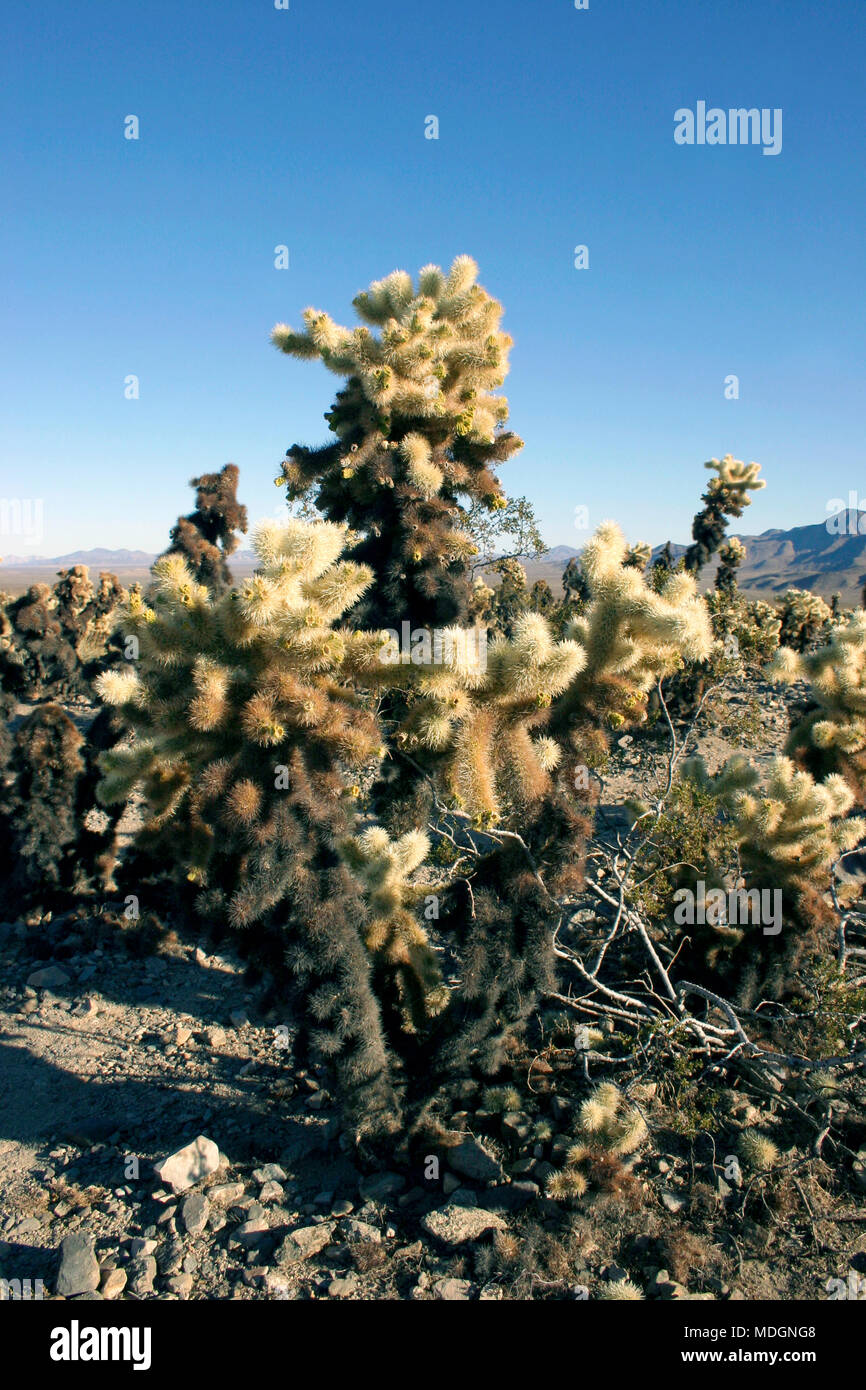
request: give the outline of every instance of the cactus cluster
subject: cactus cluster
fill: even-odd
[[[786,756],[773,758],[764,777],[743,755],[735,755],[714,775],[710,775],[702,758],[688,759],[682,766],[682,776],[712,794],[728,819],[728,830],[738,850],[739,861],[747,889],[780,891],[783,920],[781,939],[766,938],[758,928],[721,927],[716,931],[719,946],[733,952],[751,983],[760,979],[765,994],[779,997],[791,987],[794,973],[807,950],[813,949],[822,931],[834,920],[826,899],[834,862],[866,837],[866,819],[849,815],[856,799],[842,776],[833,773],[820,783]]]
[[[60,706],[45,701],[22,720],[12,735],[3,726],[6,772],[0,796],[0,839],[0,912],[19,914],[24,906],[48,907],[64,900],[67,894],[104,890],[110,880],[114,862],[114,819],[98,809],[95,799],[99,742],[97,730],[88,741]]]
[[[580,1108],[576,1129],[576,1143],[569,1148],[564,1168],[550,1177],[546,1191],[553,1200],[567,1201],[582,1197],[590,1187],[595,1167],[608,1171],[637,1152],[648,1136],[648,1130],[642,1114],[613,1083],[603,1083],[596,1087]]]
[[[826,644],[808,653],[785,647],[780,648],[770,668],[771,677],[784,684],[807,680],[809,687],[809,705],[803,716],[794,723],[786,750],[819,778],[838,771],[846,777],[861,802],[866,794],[866,614],[857,613],[833,627]]]
[[[196,506],[192,513],[180,517],[170,533],[170,545],[166,553],[184,557],[195,580],[217,593],[226,589],[232,584],[227,561],[238,545],[237,531],[245,533],[247,529],[247,509],[237,501],[236,493],[239,471],[235,464],[226,464],[218,473],[206,474],[192,480],[190,485],[196,489]]]
[[[64,698],[88,693],[93,676],[111,660],[111,638],[124,592],[115,575],[102,573],[94,586],[86,566],[78,565],[60,573],[55,585],[34,584],[19,598],[6,600],[0,607],[0,683],[5,691],[26,702]]]
[[[810,591],[791,588],[784,594],[780,609],[781,626],[779,638],[780,644],[802,654],[830,624],[833,615],[831,609],[820,596]]]
[[[360,535],[351,557],[372,567],[375,579],[353,617],[360,627],[393,627],[406,618],[414,625],[444,625],[465,620],[470,594],[466,563],[476,549],[465,527],[464,498],[493,510],[507,505],[494,469],[521,448],[520,438],[503,428],[509,412],[506,398],[497,393],[507,373],[510,339],[500,328],[502,308],[477,282],[478,268],[469,256],[457,257],[447,274],[433,264],[422,269],[415,284],[406,272],[395,271],[353,300],[362,324],[352,330],[338,325],[325,313],[308,308],[301,332],[279,323],[272,332],[273,344],[291,356],[317,359],[347,381],[326,417],[336,440],[320,448],[290,447],[282,470],[290,501],[311,494],[326,519],[348,523]]]
[[[380,756],[382,734],[345,678],[348,651],[364,639],[339,628],[336,623],[371,581],[366,567],[339,559],[347,539],[344,526],[291,520],[260,526],[253,539],[260,569],[237,589],[214,592],[197,581],[182,556],[168,553],[154,565],[154,583],[144,597],[133,596],[126,615],[127,629],[139,638],[139,660],[127,670],[103,674],[97,685],[104,700],[119,709],[135,738],[104,755],[101,795],[106,805],[125,801],[135,786],[142,788],[149,814],[139,842],[179,864],[204,916],[223,915],[238,929],[255,929],[289,965],[297,985],[309,1002],[310,1040],[320,1054],[334,1058],[348,1101],[373,1124],[392,1122],[395,1108],[368,950],[364,943],[366,913],[359,888],[339,857],[334,843],[353,831],[356,778]]]
[[[628,560],[629,548],[618,525],[606,521],[586,546],[581,559],[590,597],[584,613],[566,628],[566,635],[583,649],[585,656],[580,672],[557,702],[551,722],[551,733],[569,740],[578,754],[590,730],[620,729],[629,724],[640,723],[646,716],[648,694],[660,677],[688,662],[699,662],[708,656],[713,642],[707,607],[698,595],[693,577],[685,572],[666,573],[657,591]]]

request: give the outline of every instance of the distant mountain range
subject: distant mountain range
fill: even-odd
[[[866,511],[849,510],[817,524],[784,530],[773,529],[756,536],[739,536],[747,550],[740,571],[740,587],[746,592],[770,599],[791,587],[809,589],[826,598],[839,591],[844,604],[859,603],[866,576]],[[127,571],[147,571],[157,556],[146,551],[97,548],[54,557],[5,555],[0,562],[0,586],[21,589],[38,579],[44,581],[57,570],[81,564],[96,570],[116,571],[122,578]],[[561,544],[525,564],[531,582],[544,577],[557,591],[561,588],[561,574],[570,559],[581,552],[576,548]],[[236,573],[249,573],[257,561],[252,550],[238,550],[229,562]],[[717,557],[701,571],[701,588],[711,588],[718,563]],[[671,545],[676,558],[688,548],[683,544]],[[657,546],[653,552],[654,558],[663,547]]]

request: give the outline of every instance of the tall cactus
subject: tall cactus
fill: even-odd
[[[520,438],[503,428],[508,412],[507,400],[496,392],[506,376],[511,339],[499,328],[502,308],[477,282],[478,268],[469,256],[458,256],[447,273],[432,264],[421,270],[416,285],[408,274],[398,270],[357,296],[353,303],[363,324],[352,330],[338,326],[326,313],[306,309],[301,332],[279,323],[272,332],[273,343],[289,356],[318,359],[347,381],[326,417],[336,440],[319,448],[291,447],[282,468],[290,500],[313,492],[317,506],[329,520],[348,523],[359,537],[350,557],[373,567],[374,580],[352,617],[359,627],[396,627],[405,619],[416,625],[442,626],[465,620],[471,597],[467,563],[474,551],[461,498],[494,509],[507,505],[494,469],[521,448]]]

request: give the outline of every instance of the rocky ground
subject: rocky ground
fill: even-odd
[[[696,1077],[659,1074],[634,1062],[615,1078],[647,1120],[649,1138],[627,1162],[596,1170],[586,1196],[569,1206],[546,1196],[547,1182],[563,1165],[589,1083],[562,1026],[545,1017],[531,1050],[514,1055],[512,1073],[492,1094],[469,1082],[427,1153],[408,1163],[402,1153],[374,1170],[359,1167],[322,1073],[295,1065],[291,1021],[261,1010],[262,988],[249,985],[232,947],[164,939],[147,954],[139,938],[96,917],[78,922],[62,915],[0,925],[0,1278],[42,1281],[42,1296],[82,1299],[577,1299],[621,1296],[626,1278],[648,1299],[826,1299],[829,1279],[839,1279],[847,1297],[866,1294],[866,1095],[861,1077],[845,1084],[835,1101],[834,1129],[815,1154],[815,1121],[798,1085],[741,1082],[725,1090],[713,1114],[699,1114]],[[778,752],[787,726],[786,704],[771,688],[735,689],[717,708],[700,744],[711,765],[721,761],[760,725],[759,747]],[[604,783],[603,804],[612,808],[658,774],[665,752],[661,738],[625,738],[616,746]],[[781,1157],[770,1174],[730,1171],[738,1131],[756,1125],[773,1138]]]

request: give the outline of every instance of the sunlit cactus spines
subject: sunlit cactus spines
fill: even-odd
[[[742,755],[733,756],[716,775],[709,775],[701,758],[688,759],[683,765],[683,775],[713,792],[728,811],[739,846],[744,869],[755,882],[772,882],[794,890],[806,883],[827,881],[831,866],[838,856],[858,844],[866,833],[866,820],[849,815],[856,798],[841,774],[832,775],[819,783],[787,757],[773,757],[764,776]]]
[[[383,662],[378,652],[361,679],[402,684],[407,692],[406,713],[397,730],[397,745],[424,758],[433,755],[431,770],[449,796],[477,822],[489,824],[536,801],[551,787],[550,776],[562,757],[558,744],[542,732],[554,700],[570,685],[586,658],[576,642],[555,640],[545,619],[537,613],[525,613],[516,621],[513,639],[495,639],[488,647],[477,630],[447,629],[439,637],[440,656],[428,664],[395,666]]]
[[[580,739],[580,731],[592,724],[599,728],[619,728],[645,719],[647,695],[659,678],[686,662],[699,662],[709,655],[713,639],[707,606],[698,595],[693,577],[683,572],[666,573],[657,592],[640,571],[627,563],[629,549],[619,526],[606,521],[584,548],[580,561],[589,596],[584,613],[568,626],[565,634],[582,648],[586,655],[579,673],[555,703],[551,730],[556,736]]]
[[[579,1164],[592,1150],[601,1150],[624,1157],[634,1153],[649,1135],[646,1124],[640,1112],[613,1083],[600,1083],[586,1100],[580,1109],[576,1131],[578,1142],[569,1153],[569,1163]]]
[[[599,1299],[605,1301],[642,1301],[645,1297],[640,1287],[628,1277],[608,1281],[601,1286],[598,1295]]]
[[[507,373],[511,339],[500,328],[502,308],[477,282],[477,267],[470,257],[460,256],[447,274],[432,265],[422,270],[416,285],[406,272],[395,272],[357,296],[353,304],[364,326],[347,330],[320,311],[306,309],[300,331],[278,324],[271,335],[275,345],[290,356],[318,359],[347,381],[327,417],[336,441],[317,449],[296,445],[289,449],[284,466],[289,501],[311,495],[327,519],[349,523],[359,535],[351,556],[374,567],[375,580],[353,617],[359,627],[394,627],[406,617],[414,624],[445,625],[466,620],[471,598],[467,569],[474,545],[465,528],[466,504],[505,505],[495,468],[522,446],[517,436],[503,428],[508,415],[507,400],[498,392]]]
[[[866,794],[866,614],[856,613],[833,627],[826,644],[810,652],[798,652],[789,647],[780,647],[770,667],[770,674],[775,680],[786,683],[804,680],[809,683],[809,709],[794,723],[786,750],[820,778],[836,771],[843,774],[862,803]]]
[[[776,1144],[766,1135],[758,1130],[751,1128],[742,1131],[739,1136],[737,1148],[739,1154],[750,1170],[765,1171],[775,1166],[780,1161],[780,1153]]]
[[[741,517],[744,508],[751,503],[750,493],[762,489],[765,485],[764,480],[759,479],[760,465],[754,462],[747,464],[727,454],[721,460],[713,459],[704,464],[706,468],[715,472],[716,476],[711,479],[703,496],[704,507],[695,516],[692,529],[693,541],[685,553],[684,560],[686,570],[696,575],[720,547],[725,537],[728,517]]]
[[[338,844],[341,855],[362,884],[371,916],[365,930],[365,942],[375,962],[383,967],[382,973],[396,984],[396,1002],[404,1029],[416,1032],[447,1003],[447,990],[443,989],[438,959],[422,922],[418,904],[433,892],[430,883],[412,883],[412,875],[423,863],[430,851],[430,840],[421,831],[412,831],[393,841],[381,826],[372,826]]]
[[[746,553],[746,548],[738,537],[731,537],[719,548],[719,566],[715,581],[715,588],[730,597],[737,591],[737,573]]]
[[[829,628],[833,614],[831,609],[820,596],[810,591],[790,588],[784,593],[781,606],[781,627],[779,640],[781,645],[799,652],[807,650],[822,633]]]
[[[98,685],[102,698],[118,706],[135,739],[103,756],[102,800],[121,803],[140,786],[149,815],[138,842],[177,864],[178,873],[207,914],[222,914],[236,929],[255,930],[288,962],[300,990],[316,1002],[307,1033],[311,1046],[335,1065],[349,1112],[375,1128],[398,1122],[378,1004],[371,982],[371,958],[364,939],[368,917],[359,890],[338,856],[334,842],[352,831],[356,815],[351,781],[381,757],[381,732],[341,672],[352,635],[333,625],[371,581],[367,569],[340,559],[346,528],[291,519],[281,525],[263,524],[253,536],[260,569],[233,591],[199,584],[181,554],[167,554],[154,567],[154,581],[146,596],[133,596],[125,619],[140,642],[134,670],[107,674]]]

